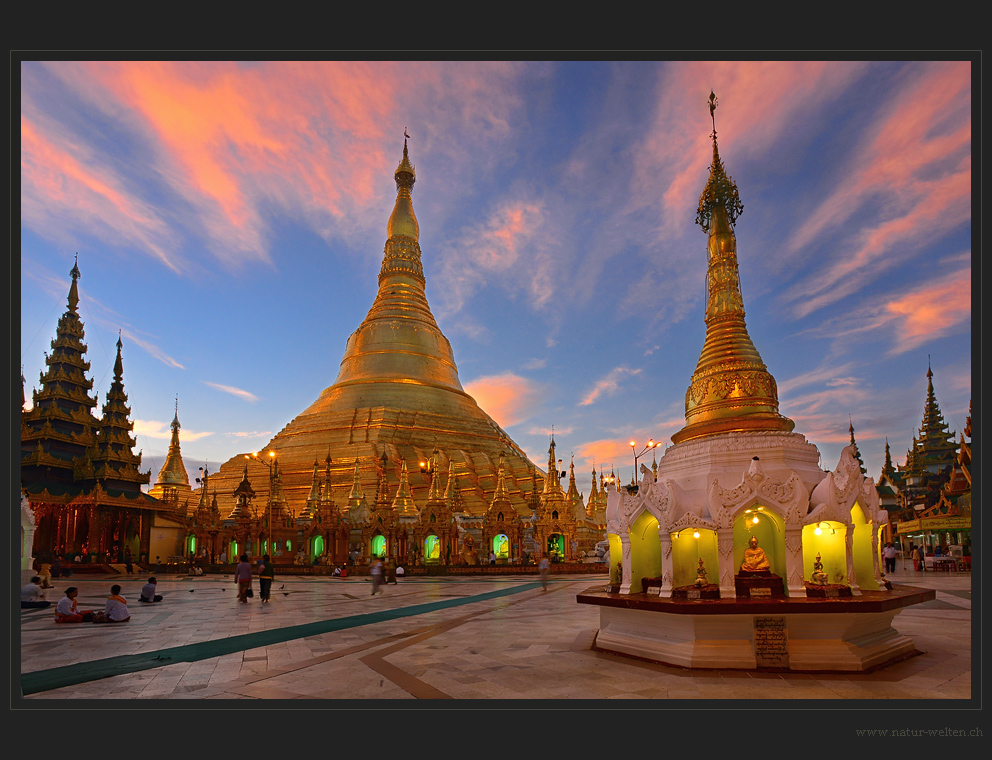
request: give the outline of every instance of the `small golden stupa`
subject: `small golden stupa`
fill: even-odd
[[[738,267],[734,226],[743,209],[736,184],[726,173],[719,155],[714,114],[717,99],[711,91],[710,110],[712,122],[713,156],[709,179],[700,198],[696,221],[708,235],[707,301],[705,314],[706,338],[685,398],[685,426],[670,439],[675,443],[710,435],[739,431],[793,431],[794,422],[778,413],[777,383],[764,364],[747,331]]]
[[[521,516],[530,517],[543,474],[461,386],[451,345],[438,326],[427,302],[417,220],[411,196],[416,177],[405,138],[402,159],[394,173],[398,196],[389,219],[377,295],[366,317],[348,340],[336,381],[270,441],[263,451],[276,453],[282,489],[292,511],[303,507],[312,482],[312,463],[329,452],[337,503],[345,503],[358,482],[365,494],[375,494],[385,481],[390,504],[402,482],[398,508],[410,516],[427,502],[434,467],[461,510],[473,516],[484,515],[496,486],[499,457],[503,453],[505,482],[511,503]],[[222,465],[210,481],[222,498],[236,489],[245,461],[241,453]],[[262,466],[249,471],[258,498],[266,499],[269,476]]]

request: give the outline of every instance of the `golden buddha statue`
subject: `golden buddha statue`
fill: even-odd
[[[747,544],[749,548],[745,550],[741,570],[743,572],[770,571],[770,563],[763,549],[758,546],[758,541],[756,537],[752,536]]]
[[[697,576],[694,585],[697,587],[701,587],[707,585],[707,572],[704,567],[703,559],[699,557],[698,563]]]

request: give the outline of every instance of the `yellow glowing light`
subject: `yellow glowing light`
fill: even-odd
[[[814,531],[815,535],[821,535],[822,532],[819,526],[817,526]]]
[[[694,531],[693,536],[693,537],[697,539],[700,537],[700,533],[698,531]]]
[[[755,525],[756,524],[759,522],[759,519],[757,515],[755,515],[752,521]]]
[[[635,447],[635,441],[631,440],[633,441],[630,441],[630,445],[631,447]]]

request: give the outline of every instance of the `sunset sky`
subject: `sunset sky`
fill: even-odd
[[[591,466],[613,468],[627,481],[634,465],[628,441],[669,440],[684,424],[684,396],[702,346],[706,236],[693,220],[711,159],[709,93],[714,89],[720,154],[745,206],[735,230],[749,334],[778,384],[780,409],[821,452],[823,469],[834,469],[851,423],[870,476],[878,477],[887,438],[896,464],[902,464],[923,415],[929,356],[938,401],[952,431],[961,434],[971,402],[971,65],[965,62],[261,62],[24,62],[20,67],[21,183],[20,359],[30,399],[66,301],[75,253],[91,377],[102,404],[111,382],[118,331],[123,339],[124,379],[139,449],[154,481],[163,463],[177,394],[183,456],[189,472],[262,447],[334,381],[346,342],[373,302],[405,130],[418,178],[413,194],[431,308],[454,350],[462,385],[540,466],[553,424],[560,457],[574,456],[584,492]]]

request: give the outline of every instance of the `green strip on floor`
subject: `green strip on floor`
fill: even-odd
[[[125,655],[21,674],[21,689],[24,696],[64,687],[182,662],[194,662],[307,637],[399,618],[411,617],[435,611],[510,595],[537,588],[541,585],[533,582],[513,587],[467,597],[392,609],[259,632],[234,636],[134,655]]]

